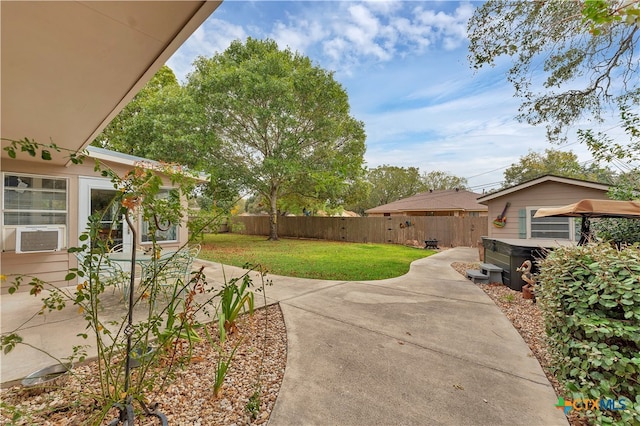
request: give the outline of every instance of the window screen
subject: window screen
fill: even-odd
[[[551,217],[533,218],[534,215],[537,210],[530,210],[530,230],[531,238],[567,239],[571,239],[571,222],[569,217]]]

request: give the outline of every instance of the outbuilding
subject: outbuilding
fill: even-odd
[[[482,238],[481,257],[483,261],[497,266],[503,269],[503,282],[513,289],[520,290],[525,283],[516,269],[526,260],[533,260],[544,255],[546,251],[562,245],[575,245],[580,238],[580,223],[573,217],[534,217],[539,208],[559,207],[585,199],[609,199],[607,193],[611,185],[588,181],[551,175],[545,175],[517,185],[496,191],[479,197],[477,201],[488,207],[488,234]]]

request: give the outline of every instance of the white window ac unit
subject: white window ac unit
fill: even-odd
[[[63,244],[63,228],[59,227],[21,227],[16,229],[16,253],[52,252],[61,250]]]

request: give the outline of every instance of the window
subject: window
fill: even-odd
[[[575,240],[575,221],[569,217],[549,217],[535,218],[533,217],[539,207],[527,208],[528,214],[528,238],[562,239],[567,240]]]
[[[8,226],[66,225],[68,212],[67,191],[67,179],[31,175],[13,174],[5,173],[3,181],[3,225]]]
[[[160,229],[155,231],[156,241],[159,242],[174,242],[178,240],[178,228],[177,224],[169,223],[158,223]],[[151,227],[148,221],[143,221],[142,226],[141,242],[152,242],[152,236],[149,231]],[[157,198],[167,198],[169,195],[169,190],[161,190]],[[155,223],[153,227],[155,228]]]

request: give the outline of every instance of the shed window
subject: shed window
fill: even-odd
[[[534,218],[533,216],[539,208],[528,208],[528,238],[562,239],[565,240],[575,240],[575,221],[569,217],[550,217]]]

